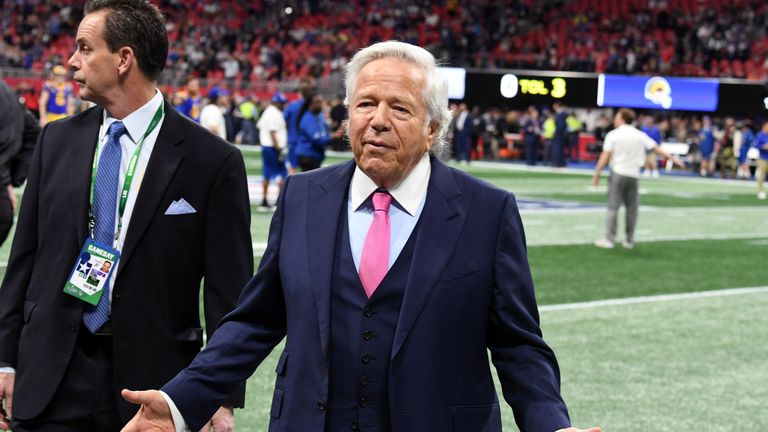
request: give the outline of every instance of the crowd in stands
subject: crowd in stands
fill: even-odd
[[[607,0],[504,1],[494,0],[391,1],[359,0],[340,2],[313,0],[298,2],[293,10],[277,0],[200,2],[191,0],[161,0],[160,5],[167,18],[170,47],[163,89],[170,97],[192,77],[204,78],[210,85],[200,90],[196,106],[199,114],[212,88],[219,92],[210,102],[225,97],[226,138],[233,143],[256,144],[259,138],[254,126],[264,105],[253,94],[243,90],[252,82],[296,82],[305,77],[325,77],[340,72],[355,50],[375,42],[394,38],[426,47],[450,65],[483,68],[523,68],[628,74],[655,74],[768,79],[768,4],[760,0],[629,0],[618,2]],[[452,127],[453,155],[459,160],[519,158],[530,164],[544,163],[555,166],[596,157],[603,136],[610,127],[611,111],[536,106],[523,111],[491,108],[484,112],[462,104],[455,107],[456,118]],[[50,72],[72,54],[76,24],[82,17],[82,1],[38,1],[2,2],[0,66]],[[720,169],[723,176],[750,177],[754,170],[745,158],[750,136],[759,133],[763,119],[714,118],[674,114],[640,121],[654,123],[661,140],[690,144],[687,160],[694,173],[708,176]],[[17,89],[31,110],[39,108],[34,89],[22,81]],[[326,111],[343,109],[340,99],[325,102]],[[331,131],[339,129],[339,119],[333,119]],[[344,148],[342,140],[334,140],[333,147]]]
[[[756,79],[768,78],[768,4],[762,0],[686,0],[618,1],[603,0],[509,1],[491,0],[393,1],[356,0],[341,2],[313,0],[296,3],[294,10],[275,0],[201,2],[190,0],[161,0],[161,8],[166,15],[171,45],[167,67],[171,78],[179,81],[190,74],[203,78],[225,78],[241,82],[294,80],[307,75],[319,77],[339,72],[355,50],[374,42],[394,38],[424,46],[455,66],[487,68],[525,68],[635,74],[666,74],[688,76],[722,76]],[[65,62],[73,50],[75,25],[82,16],[82,1],[41,0],[2,3],[0,65],[42,70]]]

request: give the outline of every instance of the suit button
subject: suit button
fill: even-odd
[[[372,317],[374,315],[374,311],[370,307],[366,307],[363,311],[364,316],[368,318]]]
[[[371,331],[365,330],[362,334],[363,339],[366,341],[370,341],[375,335],[375,333]]]
[[[327,409],[326,402],[323,400],[317,400],[317,403],[318,407],[321,411],[325,411]]]
[[[354,420],[351,425],[351,430],[354,431],[359,431],[359,424],[358,420]]]
[[[367,353],[365,353],[361,356],[361,360],[363,364],[367,364],[372,360],[376,357]]]
[[[360,407],[365,408],[370,404],[370,401],[365,397],[361,397],[360,400],[359,405],[360,403]]]
[[[77,332],[78,328],[78,326],[76,322],[74,321],[69,321],[68,326],[71,332]]]
[[[366,376],[362,376],[360,380],[360,385],[364,387],[368,385],[369,381],[369,378]]]

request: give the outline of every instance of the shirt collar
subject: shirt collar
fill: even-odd
[[[159,107],[163,104],[163,98],[161,92],[157,90],[155,95],[144,105],[121,120],[126,128],[129,137],[136,144],[146,132],[147,128]],[[103,115],[102,130],[105,135],[110,125],[114,122],[119,120],[112,117],[104,110]]]
[[[417,164],[401,183],[395,187],[388,190],[394,199],[406,212],[412,216],[416,215],[422,200],[426,193],[431,170],[431,165],[429,160],[429,156],[426,152]],[[360,207],[378,187],[357,165],[352,178],[350,194],[351,198],[352,207],[356,212]]]

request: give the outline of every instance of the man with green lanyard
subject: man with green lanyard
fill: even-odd
[[[82,97],[98,106],[68,119],[45,126],[34,155],[7,270],[0,291],[0,430],[111,431],[120,429],[137,411],[119,396],[120,388],[146,388],[160,385],[184,368],[201,348],[204,339],[199,310],[202,283],[206,333],[211,334],[222,317],[233,307],[243,286],[252,274],[253,260],[250,233],[250,212],[244,163],[238,150],[184,117],[164,101],[156,85],[167,55],[168,43],[162,14],[146,0],[95,0],[88,3],[76,37],[76,49],[69,62]],[[244,406],[244,386],[230,400],[225,401],[210,422],[217,432],[233,429],[233,407]]]

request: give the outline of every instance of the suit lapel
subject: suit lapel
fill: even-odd
[[[69,191],[70,201],[75,227],[76,242],[80,244],[88,233],[87,224],[88,220],[89,197],[92,166],[98,139],[98,133],[104,111],[100,108],[93,108],[81,118],[72,120],[72,126],[69,130],[69,136],[62,137],[62,141],[68,144],[70,150],[68,154],[69,178]]]
[[[118,274],[124,269],[148,227],[165,191],[184,156],[182,119],[176,110],[172,108],[169,104],[165,103],[165,117],[148,163],[144,177],[141,183],[129,224],[121,257],[121,262]]]
[[[471,198],[462,195],[449,168],[434,157],[431,157],[432,168],[425,205],[420,218],[418,231],[408,278],[392,347],[392,359],[396,356],[424,306],[435,288],[454,250],[466,217],[466,204],[462,205],[459,198]]]
[[[338,225],[342,211],[346,211],[346,204],[344,200],[355,165],[353,161],[337,165],[328,175],[315,181],[310,181],[308,195],[306,232],[308,260],[308,280],[313,292],[317,311],[321,342],[323,352],[327,357],[329,344],[330,326],[330,296],[334,254],[338,230],[348,228]]]

